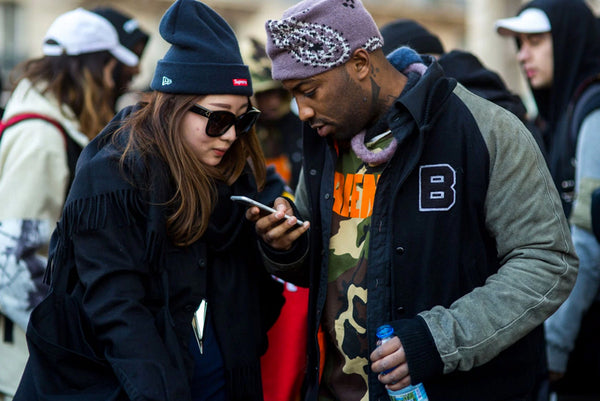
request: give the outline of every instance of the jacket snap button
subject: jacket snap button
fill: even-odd
[[[405,252],[405,248],[401,246],[399,246],[396,248],[396,252],[400,255],[404,254]]]
[[[311,176],[315,176],[317,174],[317,170],[315,169],[310,169],[309,173]]]
[[[203,268],[206,267],[206,260],[204,259],[199,259],[198,263],[199,267]]]
[[[327,201],[330,197],[330,194],[325,194],[324,197]]]

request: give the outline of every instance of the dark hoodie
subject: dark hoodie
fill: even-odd
[[[600,74],[600,33],[598,24],[592,12],[582,0],[533,0],[525,5],[518,13],[528,8],[538,8],[545,12],[550,22],[553,43],[554,65],[554,78],[552,87],[545,89],[531,89],[539,111],[539,116],[543,120],[545,127],[542,133],[549,159],[550,170],[560,192],[566,215],[570,214],[574,184],[574,160],[576,141],[576,132],[570,135],[569,130],[574,103],[585,87]]]
[[[454,50],[443,54],[438,60],[446,75],[454,78],[471,92],[488,100],[500,106],[516,115],[527,127],[532,134],[544,156],[548,163],[545,145],[541,135],[538,129],[535,125],[528,117],[526,108],[520,96],[510,91],[498,73],[491,70],[487,69],[477,57],[471,53],[461,50]]]
[[[383,51],[387,55],[401,46],[409,46],[418,53],[422,54],[439,55],[438,62],[443,69],[446,76],[454,78],[470,91],[502,107],[516,115],[527,127],[532,133],[545,156],[545,150],[541,135],[533,124],[529,121],[526,108],[521,98],[516,94],[510,91],[499,74],[486,68],[480,60],[473,54],[463,50],[453,50],[446,53],[439,38],[417,22],[410,19],[399,19],[382,27],[380,31],[384,39]]]
[[[404,46],[408,46],[420,54],[433,55],[439,55],[438,62],[443,69],[446,76],[454,78],[469,90],[477,95],[493,102],[517,115],[521,120],[525,122],[527,110],[519,96],[510,92],[501,77],[496,73],[486,68],[474,54],[460,50],[453,50],[446,53],[440,39],[417,22],[410,19],[399,19],[382,27],[380,31],[384,39],[383,52],[388,55],[398,48]]]
[[[442,55],[438,61],[447,76],[454,78],[472,92],[486,99],[491,101],[515,114],[523,121],[525,121],[527,111],[525,106],[519,96],[509,91],[502,79],[498,74],[486,68],[477,57],[468,52],[460,50],[454,50]]]

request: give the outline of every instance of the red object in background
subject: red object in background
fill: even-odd
[[[300,391],[303,379],[306,362],[306,342],[307,320],[308,288],[297,287],[286,282],[283,293],[286,300],[279,317],[275,324],[268,332],[269,347],[265,355],[261,359],[262,380],[264,397],[264,401],[296,401],[300,399]]]

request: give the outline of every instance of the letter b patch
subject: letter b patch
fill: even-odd
[[[456,172],[449,164],[438,164],[436,165],[429,165],[421,166],[419,170],[419,211],[446,211],[452,208],[456,199],[456,192],[454,188],[456,183]]]

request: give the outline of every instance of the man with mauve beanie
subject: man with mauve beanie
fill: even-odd
[[[527,129],[513,114],[469,92],[455,80],[447,77],[434,59],[424,60],[410,48],[400,48],[385,57],[382,36],[361,1],[304,0],[286,10],[280,19],[266,21],[267,51],[272,61],[272,73],[297,100],[299,117],[305,122],[303,171],[294,202],[299,218],[311,221],[309,254],[293,261],[285,258],[295,233],[275,224],[275,216],[255,217],[257,230],[268,246],[263,246],[269,268],[284,279],[310,288],[305,400],[375,401],[389,398],[385,390],[400,390],[411,384],[423,383],[430,401],[532,400],[535,383],[534,373],[542,357],[542,323],[565,300],[576,278],[577,261],[559,199],[541,152]],[[390,324],[396,336],[378,347],[376,335],[378,326]],[[318,331],[321,326],[325,334],[325,348],[318,347]],[[292,208],[290,201],[279,198],[274,204]],[[319,368],[320,356],[325,359],[324,369]]]

